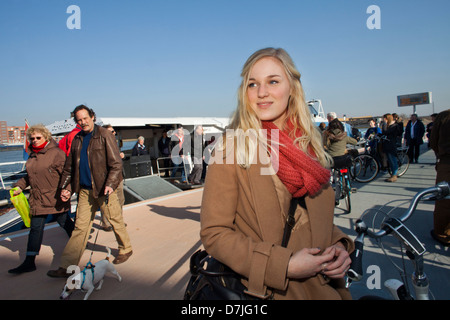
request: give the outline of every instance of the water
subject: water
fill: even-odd
[[[13,162],[18,161],[24,161],[23,156],[23,150],[4,150],[0,151],[0,172],[4,178],[9,172],[17,172],[22,170],[23,164],[7,165],[1,165],[3,163]],[[26,229],[22,221],[14,226],[4,231],[0,234],[5,234],[23,229]],[[47,219],[46,223],[49,223],[55,221],[56,217],[49,215]],[[0,194],[4,198],[9,198],[9,194],[8,190],[2,190],[6,192]],[[4,211],[1,210],[0,209],[0,217]],[[75,214],[71,213],[70,215],[73,219],[74,215]],[[5,182],[6,188],[10,187]]]
[[[0,163],[10,162],[17,161],[23,161],[23,150],[21,149],[19,150],[4,150],[0,151]]]
[[[24,165],[23,163],[19,163],[7,165],[2,165],[3,163],[7,163],[19,161],[24,161],[23,158],[23,150],[4,150],[0,151],[0,173],[6,185],[8,179],[6,178],[9,176],[14,173],[20,172],[24,169]],[[1,184],[0,187],[2,187]]]
[[[8,181],[7,177],[12,174],[22,170],[24,164],[2,165],[1,164],[6,163],[18,161],[23,161],[23,149],[15,150],[10,150],[0,149],[0,169],[0,173],[2,177],[5,181],[4,182],[6,189],[10,188],[13,182],[14,181]],[[4,234],[11,232],[17,231],[25,228],[23,222],[21,222],[2,232]],[[2,190],[2,185],[0,185],[0,199],[5,199],[9,198],[9,190]],[[0,208],[0,216],[9,211],[12,206],[8,205]]]

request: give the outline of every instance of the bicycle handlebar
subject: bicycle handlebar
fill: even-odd
[[[389,234],[392,230],[389,225],[385,225],[380,231],[376,232],[370,231],[365,223],[360,218],[356,222],[355,229],[357,233],[357,236],[355,240],[355,250],[350,256],[352,261],[349,269],[347,273],[348,278],[353,281],[357,281],[361,280],[363,276],[362,259],[364,243],[364,238],[366,235],[372,238],[377,239]],[[400,218],[396,219],[400,224],[410,218],[414,212],[419,202],[425,195],[432,194],[436,197],[436,200],[444,199],[450,195],[450,187],[449,182],[439,182],[436,186],[425,189],[417,193],[412,200],[408,209]]]
[[[356,146],[361,146],[359,147],[365,146],[363,147],[368,147],[369,143],[374,140],[383,141],[383,140],[388,141],[390,140],[384,135],[378,134],[376,135],[375,135],[371,138],[365,139],[367,138],[362,138],[357,142]]]

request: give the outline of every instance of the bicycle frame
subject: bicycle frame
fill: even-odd
[[[433,195],[437,199],[442,199],[449,196],[450,191],[449,182],[442,182],[433,187],[425,189],[417,193],[412,200],[410,205],[406,212],[399,218],[388,218],[381,226],[380,231],[376,232],[370,231],[366,224],[360,219],[357,220],[355,228],[357,235],[355,242],[355,251],[351,254],[352,263],[347,273],[347,285],[349,286],[352,281],[359,281],[363,278],[362,259],[365,235],[375,239],[379,239],[389,234],[395,235],[407,248],[407,254],[410,259],[414,260],[413,285],[415,292],[416,299],[421,300],[429,300],[429,282],[424,270],[423,255],[426,251],[422,244],[417,238],[403,223],[410,218],[415,211],[420,200],[427,195]],[[397,297],[400,299],[411,299],[408,289],[405,284],[399,291],[403,290],[403,294]]]
[[[341,168],[339,169],[333,169],[333,171],[337,173],[338,177],[337,176],[338,179],[334,181],[335,185],[335,200],[337,201],[341,199],[345,199],[347,202],[347,210],[349,214],[351,211],[351,206],[350,193],[352,192],[351,183],[350,185],[349,169],[347,168]]]
[[[344,187],[344,193],[345,191],[344,199],[347,203],[347,209],[348,213],[351,213],[351,194],[352,190],[350,181],[349,170],[350,169],[346,168],[344,169],[340,169],[341,174],[342,178],[342,184]]]

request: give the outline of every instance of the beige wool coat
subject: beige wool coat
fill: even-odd
[[[201,240],[207,252],[245,278],[243,282],[251,292],[260,296],[270,296],[275,299],[351,299],[349,292],[345,288],[343,279],[335,280],[326,279],[323,275],[319,274],[312,278],[296,280],[287,278],[288,261],[293,253],[305,247],[318,247],[322,250],[339,241],[343,243],[349,252],[353,251],[354,245],[352,240],[333,224],[334,210],[334,191],[328,183],[317,196],[305,198],[307,211],[298,205],[295,215],[296,223],[291,235],[287,248],[281,247],[282,237],[291,196],[276,175],[263,175],[260,170],[267,167],[259,163],[251,165],[250,169],[244,169],[236,164],[214,164],[209,165],[203,195],[201,213]]]

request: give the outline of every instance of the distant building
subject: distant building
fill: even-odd
[[[7,122],[5,121],[0,121],[0,144],[6,144],[9,142],[8,135]]]
[[[3,144],[23,144],[26,138],[25,126],[7,126],[7,122],[5,121],[0,121],[0,143]]]
[[[17,144],[24,143],[25,139],[26,139],[25,126],[8,126],[8,130],[9,142],[11,144]]]

